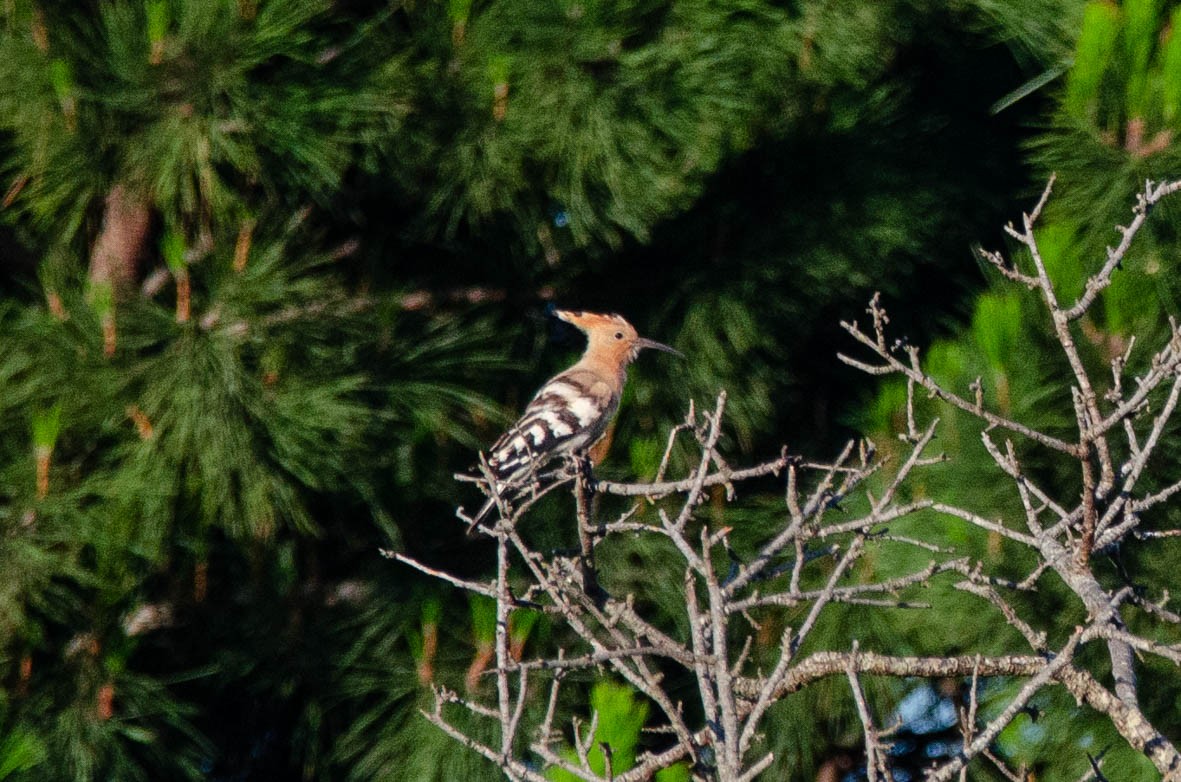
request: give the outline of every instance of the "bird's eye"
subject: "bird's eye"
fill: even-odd
[[[621,332],[616,332],[615,335],[615,339],[620,340],[624,339],[624,334]]]

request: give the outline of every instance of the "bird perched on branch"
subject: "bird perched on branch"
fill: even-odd
[[[664,344],[640,337],[634,327],[619,315],[557,310],[554,316],[582,330],[587,335],[587,349],[579,361],[544,384],[528,404],[522,416],[488,449],[485,462],[494,480],[493,495],[472,521],[473,527],[495,506],[497,497],[506,498],[515,487],[552,459],[567,455],[588,455],[595,464],[606,454],[591,451],[603,437],[618,408],[626,379],[628,366],[644,348],[652,348],[681,356],[679,352]]]

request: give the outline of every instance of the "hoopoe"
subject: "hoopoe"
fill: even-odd
[[[618,408],[626,380],[628,366],[644,348],[651,348],[682,356],[679,352],[664,344],[638,336],[637,330],[620,315],[558,310],[553,314],[584,332],[588,340],[586,351],[578,362],[545,383],[527,405],[523,414],[487,451],[486,463],[497,485],[491,489],[503,498],[506,489],[534,474],[537,469],[558,456],[587,454],[603,438]],[[478,523],[496,503],[495,494],[473,519],[472,524]],[[592,453],[592,461],[597,462],[604,454]]]

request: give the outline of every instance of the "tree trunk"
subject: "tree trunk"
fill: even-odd
[[[92,283],[109,283],[116,297],[126,293],[136,282],[139,263],[143,255],[150,225],[151,213],[149,206],[145,201],[134,195],[122,184],[115,184],[108,193],[105,200],[102,229],[93,246],[90,259],[89,278]]]

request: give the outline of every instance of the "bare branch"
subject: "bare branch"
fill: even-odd
[[[866,755],[866,769],[869,782],[877,782],[879,778],[879,767],[885,764],[885,754],[878,738],[878,732],[874,726],[857,673],[857,648],[855,644],[846,669],[846,674],[849,681],[859,717],[863,727]]]
[[[1162,183],[1154,187],[1151,182],[1146,182],[1144,191],[1138,195],[1136,204],[1133,210],[1134,218],[1128,226],[1116,228],[1121,235],[1121,240],[1115,249],[1108,248],[1106,262],[1099,272],[1088,279],[1084,291],[1075,304],[1063,313],[1068,320],[1077,320],[1089,309],[1099,294],[1110,285],[1113,273],[1121,265],[1134,239],[1146,220],[1151,207],[1168,195],[1181,191],[1181,180],[1168,183]]]
[[[980,732],[975,739],[950,761],[927,775],[928,782],[947,782],[976,755],[989,746],[995,738],[1028,703],[1031,698],[1062,669],[1071,662],[1074,652],[1084,633],[1084,628],[1077,628],[1066,645],[1052,660],[1033,675],[1022,687],[1009,705]],[[978,669],[974,667],[973,672],[977,676]]]
[[[438,569],[432,568],[416,560],[401,553],[383,549],[379,552],[385,557],[394,559],[426,574],[446,582],[463,590],[495,599],[497,595],[497,591],[493,585],[458,578]]]
[[[887,337],[889,318],[877,295],[869,302],[869,325],[842,324],[873,359],[841,359],[871,374],[906,377],[904,445],[882,458],[870,440],[851,441],[828,463],[788,455],[736,470],[719,450],[727,395],[719,393],[714,410],[695,410],[670,429],[655,477],[651,483],[595,482],[576,464],[499,487],[486,468],[474,481],[485,493],[498,518],[478,531],[497,545],[497,571],[491,582],[458,577],[399,554],[390,556],[422,573],[496,601],[495,688],[472,689],[467,700],[441,689],[426,719],[499,767],[510,779],[534,782],[556,767],[589,782],[640,782],[675,763],[692,762],[721,782],[752,780],[774,763],[763,738],[770,709],[778,701],[829,676],[845,676],[865,735],[866,772],[871,780],[891,780],[884,730],[875,724],[863,687],[867,676],[963,679],[970,689],[959,719],[963,742],[956,756],[929,771],[928,781],[967,779],[972,761],[983,757],[1011,781],[1024,778],[991,749],[998,735],[1040,691],[1060,685],[1103,717],[1128,745],[1143,753],[1169,782],[1181,782],[1181,754],[1139,709],[1135,655],[1154,655],[1181,666],[1181,644],[1171,642],[1181,617],[1167,608],[1168,592],[1151,601],[1129,586],[1112,587],[1093,570],[1092,553],[1131,537],[1145,545],[1181,531],[1141,528],[1141,514],[1181,493],[1181,477],[1156,474],[1165,440],[1181,409],[1181,330],[1172,323],[1169,339],[1135,378],[1126,377],[1132,342],[1110,365],[1111,384],[1100,400],[1073,329],[1108,284],[1153,204],[1181,188],[1180,182],[1146,186],[1122,239],[1069,308],[1061,304],[1033,230],[1051,195],[1051,185],[1011,234],[1028,250],[1030,268],[1018,269],[996,253],[981,253],[1006,279],[1034,290],[1070,372],[1070,437],[1038,430],[988,408],[986,388],[979,377],[962,396],[923,371],[918,348]],[[985,600],[1024,640],[1030,654],[904,657],[852,649],[803,653],[820,642],[815,631],[835,604],[942,612],[949,589]],[[938,420],[920,420],[914,401],[918,389],[973,418],[984,447],[998,469],[987,478],[1009,487],[1019,504],[962,506],[920,476],[946,460],[934,447]],[[605,674],[618,676],[654,707],[646,729],[660,740],[626,769],[610,745],[599,743],[605,770],[592,769],[599,713],[569,729],[571,682]],[[531,544],[534,526],[520,523],[540,497],[572,483],[578,550],[548,551]],[[750,530],[722,517],[724,505],[696,513],[705,500],[734,502],[738,483],[783,474],[783,506]],[[525,604],[552,618],[555,644],[525,661],[508,637],[509,616]],[[655,541],[663,552],[641,579],[617,579],[593,565],[617,560],[615,544],[637,538]],[[966,526],[1021,553],[1019,577],[997,568],[997,554],[965,556],[954,542]],[[1031,608],[1028,597],[1044,590],[1076,604],[1062,615],[1087,617],[1055,654],[1048,639],[1065,637],[1059,618]],[[981,677],[1012,677],[1017,694],[985,723],[978,702]],[[1086,668],[1096,655],[1075,653],[1087,644],[1106,650],[1113,684],[1110,692]],[[446,718],[444,706],[500,729],[465,736]],[[685,473],[670,480],[675,446],[689,443],[698,449]],[[635,498],[624,511],[589,499],[591,493]],[[684,612],[667,612],[670,587],[683,599]],[[1133,633],[1123,621],[1122,611],[1142,611]],[[911,600],[914,591],[934,585],[928,600]],[[918,513],[923,524],[895,529]],[[1010,434],[994,443],[993,428]],[[1146,494],[1146,475],[1159,482]],[[499,735],[494,745],[474,737]]]
[[[875,367],[838,353],[838,358],[845,363],[873,374],[901,374],[925,389],[932,396],[948,403],[966,412],[977,415],[991,426],[1008,430],[1021,435],[1061,453],[1073,455],[1079,451],[1076,445],[1044,433],[985,409],[978,409],[975,403],[945,389],[933,378],[921,370],[917,363],[917,350],[913,352],[911,363],[902,363],[887,349],[879,350],[878,341],[865,335],[856,324],[842,321],[841,326],[857,340],[874,349],[885,363]],[[884,346],[884,333],[880,339]]]

